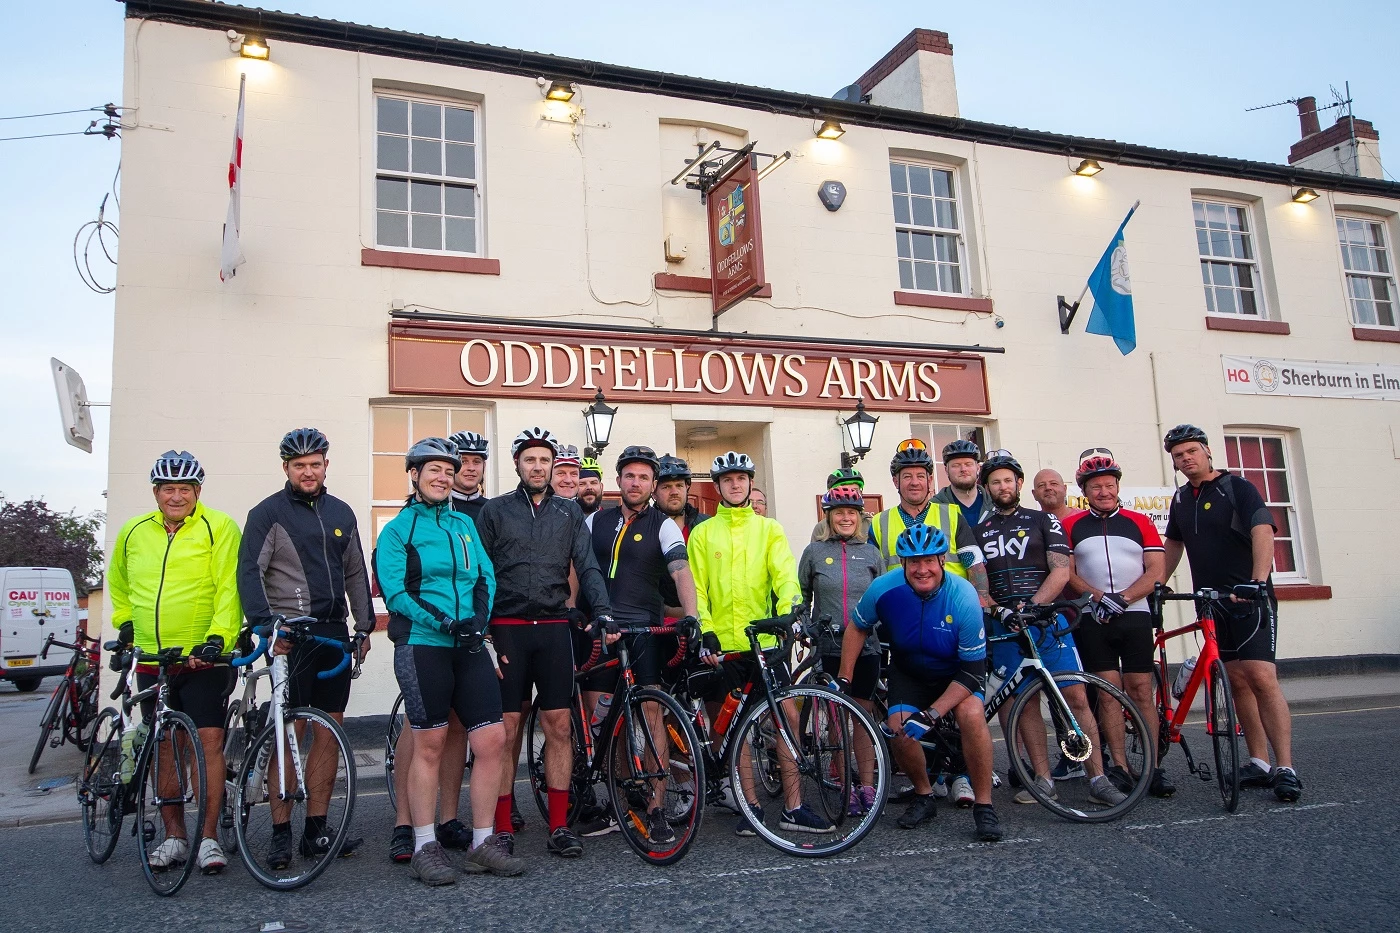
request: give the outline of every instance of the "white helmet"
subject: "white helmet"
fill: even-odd
[[[752,478],[756,472],[756,468],[752,460],[748,455],[733,451],[729,451],[713,460],[710,471],[711,480],[717,481],[720,476],[733,472],[745,472]]]
[[[150,473],[150,480],[153,485],[168,483],[186,483],[201,486],[205,476],[205,472],[198,460],[188,451],[177,452],[172,449],[161,455],[155,463]]]
[[[531,447],[547,447],[553,455],[557,456],[561,445],[557,438],[547,430],[536,426],[525,429],[516,436],[512,443],[511,449],[512,459],[517,458],[522,451]]]

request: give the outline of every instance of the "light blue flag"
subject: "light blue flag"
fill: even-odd
[[[1139,205],[1134,204],[1118,229],[1088,281],[1088,289],[1093,295],[1094,307],[1086,327],[1086,332],[1099,335],[1111,336],[1122,354],[1126,355],[1136,348],[1134,311],[1124,238],[1124,229]]]

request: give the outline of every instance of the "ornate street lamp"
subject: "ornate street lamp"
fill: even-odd
[[[590,406],[583,411],[588,445],[596,450],[600,456],[608,444],[615,414],[617,409],[607,405],[603,392],[599,388]]]
[[[843,468],[850,469],[869,452],[872,447],[875,426],[879,419],[868,413],[861,398],[854,414],[841,422],[843,429],[843,447],[848,447],[849,451],[843,449],[841,460]]]

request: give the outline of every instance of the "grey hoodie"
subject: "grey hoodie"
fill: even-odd
[[[834,538],[827,541],[810,543],[802,554],[798,571],[804,606],[810,606],[812,619],[816,621],[826,618],[839,623],[842,632],[850,622],[858,603],[868,587],[884,570],[884,562],[878,549],[873,543],[854,544]],[[840,640],[824,634],[818,637],[817,651],[821,656],[832,656],[841,654]],[[862,655],[879,655],[879,643],[872,630],[862,650]]]

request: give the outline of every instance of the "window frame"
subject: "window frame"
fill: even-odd
[[[895,164],[949,173],[951,198],[959,225],[954,229],[913,223],[912,210],[909,223],[901,222],[894,216],[894,228],[896,235],[896,282],[899,291],[930,295],[972,296],[971,271],[969,267],[967,241],[968,214],[958,167],[936,161],[890,155],[886,161],[886,174],[888,179],[890,167]],[[898,235],[905,233],[925,233],[934,236],[951,236],[956,246],[956,266],[960,290],[923,289],[914,284],[906,287],[899,277],[899,264],[902,259],[898,252]],[[894,191],[892,181],[890,189],[892,216],[894,197],[899,193]],[[938,260],[935,252],[934,265],[947,265]],[[910,262],[930,262],[912,259],[912,240]],[[931,195],[936,203],[940,199],[935,195]]]
[[[965,421],[951,421],[910,419],[910,436],[919,438],[929,444],[929,452],[935,464],[931,494],[937,494],[949,485],[941,454],[942,448],[948,441],[938,445],[934,440],[934,428],[955,429],[958,438],[974,440],[984,455],[988,449],[987,440],[989,425],[971,420]],[[928,435],[927,439],[921,435],[925,431]]]
[[[1397,291],[1397,279],[1393,241],[1386,217],[1342,211],[1334,214],[1338,230],[1338,245],[1342,268],[1344,292],[1349,320],[1354,327],[1386,331],[1400,331],[1400,295]],[[1347,222],[1357,223],[1378,228],[1382,237],[1381,252],[1390,268],[1385,272],[1371,272],[1348,269],[1349,251],[1355,245],[1342,241],[1342,229]],[[1363,322],[1357,318],[1357,301],[1366,301],[1374,306],[1378,302],[1374,299],[1358,299],[1352,294],[1351,285],[1352,278],[1379,279],[1387,282],[1389,286],[1392,324],[1379,323],[1379,314],[1375,323]]]
[[[1197,251],[1198,267],[1202,268],[1207,264],[1225,264],[1234,267],[1244,266],[1250,268],[1253,279],[1252,291],[1257,313],[1220,311],[1214,297],[1214,289],[1229,287],[1237,295],[1244,290],[1237,285],[1225,286],[1201,280],[1203,295],[1206,299],[1205,312],[1208,317],[1232,321],[1274,321],[1268,296],[1264,265],[1265,238],[1257,222],[1257,213],[1250,201],[1194,192],[1191,196],[1193,223],[1193,232],[1197,234]],[[1200,251],[1199,235],[1201,228],[1196,225],[1195,212],[1198,204],[1205,208],[1210,205],[1243,211],[1246,228],[1242,233],[1248,238],[1252,258],[1246,259],[1205,254]],[[1205,230],[1209,239],[1209,217]]]
[[[1229,442],[1246,440],[1260,442],[1266,439],[1279,441],[1283,456],[1283,475],[1289,491],[1290,500],[1283,502],[1271,500],[1267,482],[1259,492],[1268,508],[1283,508],[1289,520],[1291,534],[1286,537],[1291,543],[1294,565],[1294,571],[1279,571],[1271,564],[1271,574],[1277,586],[1312,583],[1312,556],[1310,552],[1310,522],[1304,521],[1300,471],[1297,465],[1298,448],[1292,432],[1245,426],[1225,426],[1224,431],[1226,464],[1229,471],[1243,477],[1246,470],[1267,472],[1278,468],[1263,466],[1262,448],[1259,468],[1247,468],[1241,463],[1231,462]],[[1280,539],[1280,532],[1275,529],[1275,547]]]
[[[428,256],[486,258],[484,237],[484,142],[480,103],[450,97],[377,87],[372,91],[370,157],[371,165],[370,182],[372,198],[370,236],[376,250]],[[412,168],[412,106],[416,103],[469,111],[472,115],[473,176],[469,178],[414,172]],[[446,218],[461,216],[446,214],[445,191],[438,211],[443,248],[412,247],[412,211],[411,190],[413,181],[433,183],[443,188],[450,186],[471,188],[473,212],[472,222],[475,250],[471,252],[447,248]],[[385,134],[410,140],[409,168],[405,170],[381,168],[379,162],[379,106],[383,99],[402,101],[409,105],[410,123],[408,136],[393,133]],[[402,214],[408,218],[408,246],[382,244],[379,239],[380,206],[378,184],[381,179],[409,181],[409,210],[385,209],[389,213]],[[446,169],[446,131],[444,110],[442,132],[438,139],[441,145],[442,168]]]
[[[483,434],[490,440],[493,436],[493,409],[486,405],[463,404],[451,401],[428,399],[393,399],[374,403],[369,406],[369,494],[371,547],[376,540],[380,529],[375,519],[386,509],[395,509],[395,514],[404,507],[408,489],[402,497],[391,499],[375,498],[375,466],[377,457],[395,456],[402,458],[407,451],[380,450],[375,442],[377,413],[389,409],[408,411],[407,444],[417,437],[413,427],[415,411],[443,412],[446,417],[448,435],[457,431],[472,429],[453,425],[452,412],[478,412],[482,415]],[[487,496],[494,495],[495,479],[488,458],[481,483]]]

